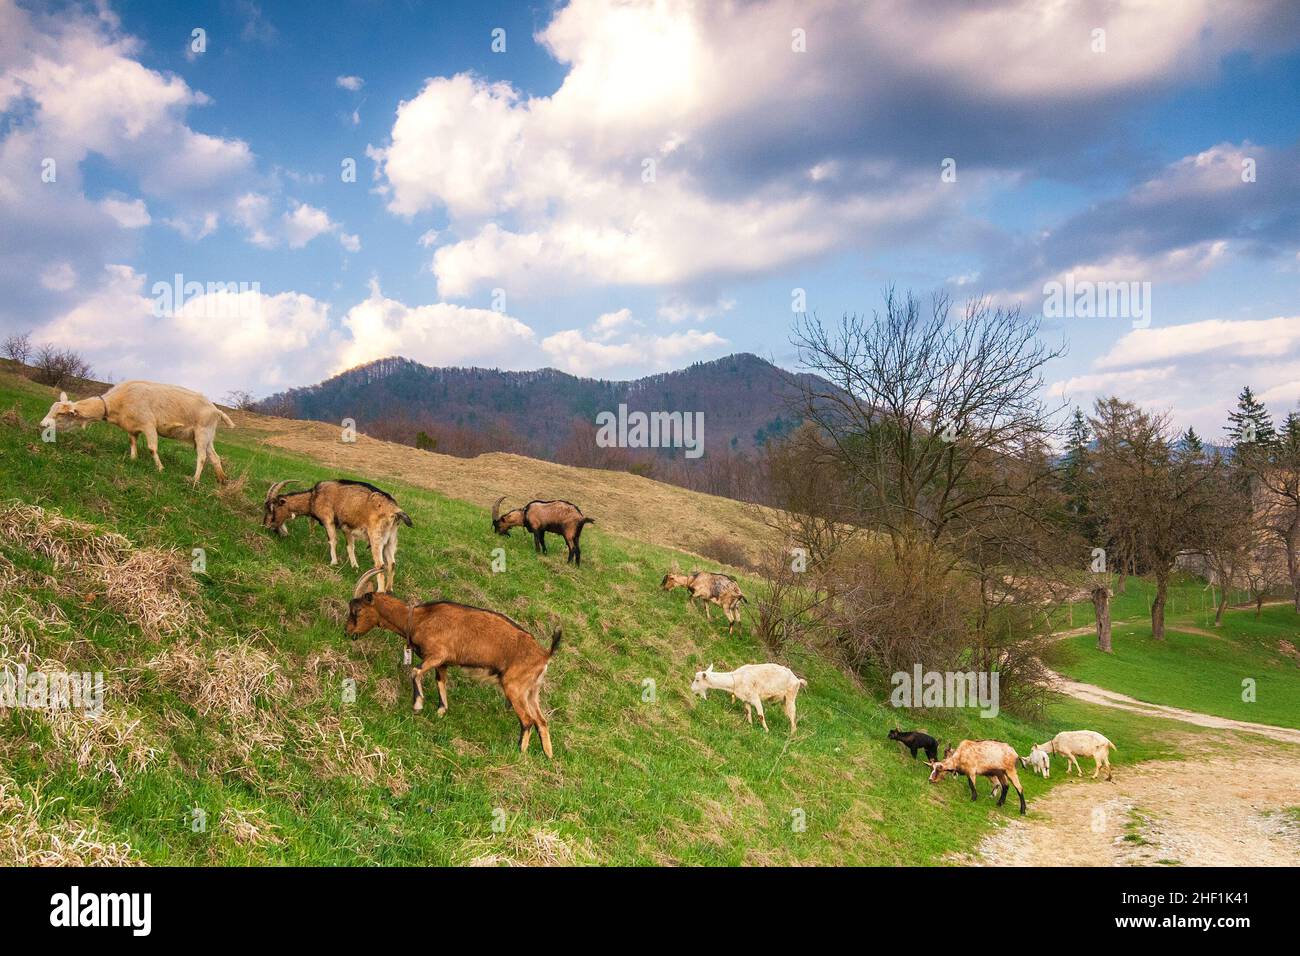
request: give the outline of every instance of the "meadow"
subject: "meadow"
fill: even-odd
[[[104,424],[42,443],[37,428],[52,391],[0,370],[0,664],[104,672],[108,691],[102,717],[13,709],[0,712],[0,862],[139,862],[153,864],[932,864],[951,861],[1015,812],[984,797],[971,804],[962,783],[928,784],[927,768],[885,737],[892,726],[923,727],[946,743],[969,737],[1005,739],[1021,752],[1062,729],[1090,726],[1117,742],[1121,763],[1176,756],[1193,729],[1058,698],[1039,721],[947,711],[905,713],[813,652],[794,646],[782,660],[810,682],[799,698],[799,732],[792,737],[778,708],[769,709],[770,734],[745,723],[743,707],[718,692],[701,701],[687,690],[692,673],[710,663],[721,669],[774,657],[753,637],[752,616],[735,635],[656,586],[670,563],[699,564],[696,555],[611,531],[612,520],[585,529],[581,570],[565,564],[560,543],[538,558],[528,537],[492,535],[487,509],[377,469],[341,472],[376,481],[396,496],[415,524],[402,532],[395,593],[404,598],[444,598],[501,610],[540,635],[558,620],[565,634],[542,694],[556,745],[555,761],[517,750],[518,724],[495,686],[453,670],[448,714],[412,713],[400,637],[380,630],[350,642],[342,626],[357,571],[328,565],[324,533],[297,521],[282,539],[259,526],[264,489],[288,475],[304,482],[341,475],[338,467],[269,443],[264,429],[222,430],[217,443],[233,482],[190,487],[193,449],[163,440],[164,472],[126,458],[126,435]],[[584,509],[604,517],[613,507],[599,495],[602,473],[589,473]],[[1031,819],[1036,797],[1062,782],[1024,773]],[[690,520],[691,492],[675,489],[678,524]],[[515,486],[527,488],[529,461],[518,458]],[[1118,632],[1116,661],[1128,665],[1127,637]],[[506,570],[491,569],[497,547],[505,548]],[[747,593],[758,583],[737,572]]]

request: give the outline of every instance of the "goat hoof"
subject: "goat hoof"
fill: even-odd
[[[447,707],[439,707],[435,713],[439,716],[444,716],[447,711]]]
[[[423,707],[423,702],[418,700],[413,704],[413,711],[418,712],[422,711]]]

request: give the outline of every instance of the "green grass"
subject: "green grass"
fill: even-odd
[[[1126,593],[1112,599],[1112,655],[1098,653],[1094,632],[1062,639],[1055,668],[1071,677],[1147,701],[1236,719],[1300,728],[1300,661],[1282,652],[1280,641],[1300,645],[1300,618],[1289,604],[1266,605],[1257,619],[1254,608],[1228,607],[1221,627],[1214,627],[1213,595],[1200,580],[1180,575],[1170,584],[1166,621],[1166,639],[1163,643],[1152,640],[1149,610],[1155,587],[1151,581],[1130,576]],[[1094,622],[1092,604],[1075,604],[1072,616],[1074,628]],[[1243,701],[1243,679],[1255,680],[1255,701]],[[1068,626],[1071,615],[1062,613],[1055,620],[1059,630]]]
[[[584,535],[584,567],[573,570],[558,554],[536,558],[528,538],[492,536],[485,509],[385,480],[416,524],[402,533],[396,593],[401,597],[451,599],[501,610],[540,633],[554,616],[565,625],[565,644],[550,669],[542,703],[550,712],[557,759],[517,753],[517,724],[497,689],[452,672],[449,714],[411,713],[399,637],[379,630],[351,643],[341,625],[356,571],[327,567],[324,534],[298,521],[287,538],[273,538],[259,527],[261,492],[275,478],[331,478],[333,472],[226,430],[217,442],[230,472],[248,479],[241,493],[217,495],[209,473],[199,490],[189,487],[193,451],[172,441],[160,445],[165,472],[126,459],[126,436],[103,424],[43,445],[34,426],[50,403],[49,392],[0,371],[0,416],[0,446],[0,501],[16,498],[124,535],[138,548],[205,550],[207,565],[194,600],[209,621],[202,633],[150,638],[101,595],[89,600],[76,578],[0,536],[0,552],[20,583],[0,595],[0,655],[8,663],[24,643],[45,659],[107,674],[106,720],[128,736],[92,741],[84,767],[52,723],[33,711],[0,711],[0,782],[51,834],[92,823],[101,841],[127,842],[143,860],[158,864],[457,864],[483,858],[524,862],[736,864],[775,863],[929,864],[966,850],[1008,813],[986,798],[968,803],[964,784],[928,785],[925,767],[884,737],[895,724],[924,726],[945,742],[967,737],[1006,739],[1021,751],[1065,728],[1091,727],[1119,745],[1121,762],[1177,755],[1167,723],[1061,700],[1041,723],[960,713],[900,714],[812,653],[795,649],[786,662],[810,681],[799,701],[800,730],[792,740],[778,707],[769,709],[770,735],[745,724],[742,707],[717,693],[700,702],[687,692],[691,672],[712,661],[721,669],[770,658],[746,629],[734,637],[655,585],[676,554],[591,527]],[[204,657],[244,646],[282,675],[256,694],[254,714],[204,713],[197,685],[165,677],[150,663],[195,641]],[[246,812],[275,842],[242,841],[222,817]],[[1055,783],[1025,774],[1029,804]],[[492,549],[506,547],[508,571],[491,573]],[[206,813],[206,832],[190,828],[194,807]],[[356,680],[356,702],[342,699],[345,678]],[[66,617],[64,631],[32,624]],[[129,758],[141,747],[154,748],[136,765]]]

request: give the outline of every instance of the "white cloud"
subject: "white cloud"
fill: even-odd
[[[387,145],[368,149],[390,211],[404,217],[445,208],[457,240],[438,249],[431,262],[442,295],[460,297],[488,284],[529,291],[547,282],[685,287],[722,277],[751,275],[851,247],[881,247],[951,220],[994,174],[993,162],[1017,172],[1027,160],[1015,136],[1044,152],[1043,114],[1056,123],[1073,108],[1113,112],[1120,92],[1139,97],[1177,80],[1209,75],[1228,51],[1276,48],[1281,4],[1264,4],[1241,16],[1209,0],[1170,5],[1116,1],[1102,18],[1088,5],[1011,2],[918,4],[908,0],[853,4],[775,0],[759,4],[627,3],[577,0],[560,7],[536,38],[567,71],[555,93],[537,97],[469,73],[433,78],[399,106]],[[962,190],[936,188],[939,151],[888,132],[904,113],[906,129],[931,122],[962,142],[975,141],[963,156]],[[1094,53],[1089,43],[1100,18],[1107,29],[1106,53]],[[791,27],[806,30],[808,53],[791,51]]]
[[[631,310],[627,308],[623,308],[616,311],[603,314],[591,325],[590,330],[601,340],[606,340],[614,336],[621,329],[633,321]]]
[[[245,229],[248,241],[261,248],[272,249],[284,244],[293,249],[299,249],[322,235],[336,235],[342,247],[348,252],[357,252],[362,247],[359,236],[345,232],[340,224],[332,220],[325,210],[296,200],[289,200],[289,208],[276,220],[272,220],[272,198],[264,193],[249,192],[239,197],[233,205],[232,219]]]
[[[364,84],[363,78],[353,75],[341,75],[336,78],[336,85],[343,89],[355,92],[360,90]]]
[[[217,290],[183,300],[170,316],[155,314],[155,296],[146,293],[146,276],[125,265],[110,265],[98,290],[36,332],[36,338],[75,349],[88,357],[99,372],[123,378],[142,377],[167,380],[203,391],[216,399],[235,386],[256,391],[273,391],[328,372],[328,355],[321,355],[321,345],[328,343],[328,305],[298,292],[267,294],[255,289]]]
[[[384,296],[377,281],[371,280],[369,298],[349,309],[342,321],[350,336],[338,352],[336,371],[388,356],[399,355],[434,366],[477,364],[505,367],[536,367],[536,336],[529,326],[501,312],[440,302],[421,306],[411,306]]]
[[[1208,320],[1172,326],[1134,330],[1125,335],[1094,364],[1101,370],[1160,363],[1203,356],[1219,359],[1265,359],[1282,355],[1300,346],[1300,315],[1258,320]]]
[[[283,229],[286,240],[290,248],[301,248],[316,237],[334,231],[338,227],[330,219],[325,211],[304,203],[297,203],[291,210],[282,215]]]
[[[621,342],[607,341],[608,336],[598,336],[597,340],[585,336],[581,330],[571,329],[555,333],[542,340],[541,347],[555,367],[579,376],[596,376],[615,370],[662,371],[680,366],[688,358],[726,346],[726,340],[712,332],[693,329],[667,335],[633,335]]]
[[[151,224],[152,220],[145,202],[141,199],[130,199],[122,197],[108,197],[100,201],[100,208],[110,215],[121,227],[128,229],[137,229],[145,227]]]

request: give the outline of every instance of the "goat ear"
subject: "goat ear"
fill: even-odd
[[[59,402],[67,402],[68,398],[67,393],[61,391],[59,397]]]

